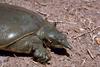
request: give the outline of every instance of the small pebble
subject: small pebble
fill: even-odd
[[[100,38],[95,38],[96,43],[99,45],[100,45]]]

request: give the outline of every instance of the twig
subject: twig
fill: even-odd
[[[31,62],[37,65],[38,66],[40,65],[36,62],[32,60]]]
[[[41,3],[36,0],[35,1],[36,3],[42,6],[47,6],[47,4],[45,3]]]
[[[86,61],[84,58],[83,61],[81,64],[82,67],[85,63]]]
[[[12,54],[15,55],[13,56],[17,58],[17,55],[16,54]]]
[[[79,35],[73,38],[75,39],[84,35],[90,33],[99,28],[100,28],[100,26],[97,27],[92,30],[85,33]]]
[[[93,60],[94,58],[94,57],[92,53],[91,53],[89,49],[87,49],[87,51],[89,55]]]
[[[45,16],[46,17],[48,15],[39,11],[35,11],[37,12],[41,15]]]

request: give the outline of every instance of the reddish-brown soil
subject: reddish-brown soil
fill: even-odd
[[[48,62],[51,64],[43,65],[41,64],[32,60],[31,57],[20,57],[15,55],[15,57],[7,56],[0,56],[0,67],[100,67],[100,0],[0,0],[1,3],[7,3],[15,5],[26,8],[35,12],[41,13],[44,18],[47,18],[47,20],[53,23],[54,22],[60,22],[62,23],[58,23],[57,28],[60,31],[68,37],[68,40],[71,45],[74,48],[71,51],[67,49],[66,49],[69,54],[70,54],[70,58],[65,55],[60,55],[53,53],[55,52],[50,52],[52,59]],[[99,39],[96,39],[97,38]]]

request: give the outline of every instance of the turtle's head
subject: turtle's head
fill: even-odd
[[[58,48],[64,48],[65,47],[71,49],[71,47],[68,43],[65,36],[63,34],[58,31],[57,30],[54,25],[50,24],[47,24],[43,26],[37,33],[37,35],[40,39],[45,40],[49,42],[50,42],[50,43],[49,47]],[[48,45],[47,44],[47,46],[48,46]]]

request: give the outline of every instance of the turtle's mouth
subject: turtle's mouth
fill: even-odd
[[[47,47],[52,48],[64,48],[64,47],[60,42],[56,41],[53,39],[43,39],[43,40]]]
[[[49,47],[54,48],[67,48],[71,50],[72,48],[67,41],[68,40],[60,39],[55,39],[57,40],[50,38],[48,39],[49,45]]]

